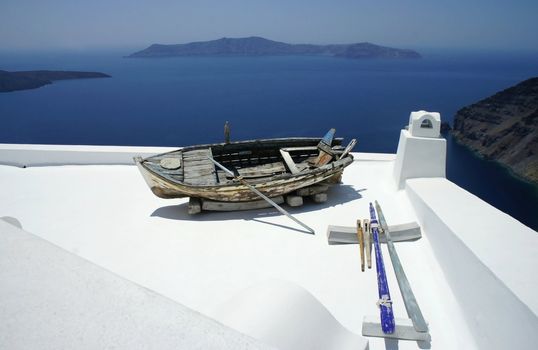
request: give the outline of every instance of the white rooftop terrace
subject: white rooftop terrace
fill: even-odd
[[[310,235],[273,209],[238,212],[207,212],[193,216],[187,215],[187,199],[166,200],[154,197],[135,166],[130,164],[132,155],[159,153],[166,149],[149,148],[17,145],[0,145],[0,163],[12,165],[0,165],[0,216],[15,217],[26,231],[102,268],[102,274],[113,274],[215,320],[248,336],[262,343],[279,348],[395,348],[472,349],[531,348],[538,343],[538,299],[535,289],[538,285],[538,236],[536,232],[445,179],[437,164],[445,159],[436,146],[420,148],[421,141],[431,145],[432,139],[412,136],[403,130],[397,155],[354,153],[355,162],[345,170],[341,185],[332,187],[328,192],[329,200],[322,204],[306,203],[303,207],[286,209],[317,232]],[[430,344],[361,337],[362,320],[365,315],[378,315],[376,268],[361,273],[358,245],[327,245],[327,225],[353,226],[358,218],[369,218],[368,203],[379,200],[389,225],[417,221],[422,227],[422,239],[395,243],[406,273],[429,327],[432,340]],[[384,244],[383,251],[396,317],[406,317],[406,312]],[[0,313],[0,343],[9,340],[10,349],[25,343],[6,327],[6,313]],[[406,164],[418,165],[404,149],[430,149],[418,155],[427,164],[421,169],[406,169]],[[44,329],[55,327],[53,309],[32,315],[43,322]],[[259,308],[245,315],[242,300],[258,300]],[[8,285],[13,282],[2,272],[0,285]],[[11,307],[4,298],[0,303],[0,310]],[[17,307],[25,308],[24,298],[19,298]],[[38,284],[43,282],[33,277],[26,282]],[[0,225],[0,234],[6,235],[6,225]],[[0,272],[9,265],[0,260]],[[26,329],[23,321],[13,326]],[[78,291],[67,297],[76,300]]]

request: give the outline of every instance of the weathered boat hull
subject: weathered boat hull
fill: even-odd
[[[222,201],[237,202],[258,200],[259,197],[245,186],[240,184],[234,185],[206,186],[189,186],[184,184],[171,182],[145,167],[140,161],[136,161],[137,165],[139,169],[151,190],[155,195],[161,198],[175,198],[190,197],[205,198],[217,201]],[[339,178],[344,169],[347,165],[351,164],[353,160],[352,155],[343,159],[302,175],[290,175],[289,177],[260,183],[251,184],[257,189],[268,197],[275,197],[287,194],[301,188],[306,187],[322,182],[327,181],[331,182],[331,179]]]
[[[310,167],[308,161],[317,156],[317,144],[320,138],[295,138],[293,139],[277,139],[246,141],[222,144],[194,146],[144,159],[135,158],[136,164],[153,193],[160,198],[172,198],[191,197],[223,202],[243,202],[259,200],[258,196],[245,185],[215,168],[209,158],[213,158],[234,169],[251,185],[268,197],[276,197],[288,194],[299,189],[323,182],[334,182],[338,181],[345,167],[352,163],[353,157],[349,154],[320,167]],[[288,151],[297,152],[295,156],[296,165],[288,152],[285,158],[280,153]],[[336,139],[335,143],[340,150],[341,139]],[[293,173],[289,168],[293,165]]]

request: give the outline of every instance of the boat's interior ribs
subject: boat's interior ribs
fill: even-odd
[[[309,166],[305,163],[310,159],[317,157],[318,153],[316,146],[320,139],[316,138],[299,138],[295,139],[272,140],[271,142],[261,142],[241,143],[221,144],[212,146],[212,152],[215,160],[222,164],[243,177],[255,178],[268,177],[284,173],[294,173],[281,154],[282,149],[288,149],[291,158],[300,171]],[[227,177],[221,170],[217,171],[219,182],[223,182]],[[334,139],[334,145],[340,145],[342,140],[340,139]]]

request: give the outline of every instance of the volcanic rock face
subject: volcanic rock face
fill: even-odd
[[[454,119],[453,134],[457,141],[467,146],[485,158],[495,160],[511,168],[515,173],[532,182],[538,183],[538,76],[527,80],[458,111]]]

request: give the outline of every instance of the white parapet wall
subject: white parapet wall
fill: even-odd
[[[77,145],[51,145],[29,144],[0,144],[0,165],[9,165],[21,167],[60,165],[110,165],[114,164],[119,165],[134,165],[133,157],[140,156],[144,158],[153,155],[172,151],[181,148],[178,147],[111,146]],[[395,161],[396,155],[394,154],[353,152],[354,161]]]
[[[152,155],[171,151],[178,148],[164,147],[104,146],[76,145],[56,145],[10,144],[0,144],[0,164],[5,165],[11,165],[21,167],[39,166],[60,165],[78,165],[101,164],[134,164],[133,157],[138,156],[147,157]]]
[[[535,349],[538,343],[538,300],[536,290],[538,286],[538,275],[535,270],[538,265],[538,233],[449,181],[442,178],[407,179],[406,191],[415,210],[418,219],[428,239],[458,302],[461,306],[469,329],[474,336],[480,349]]]

